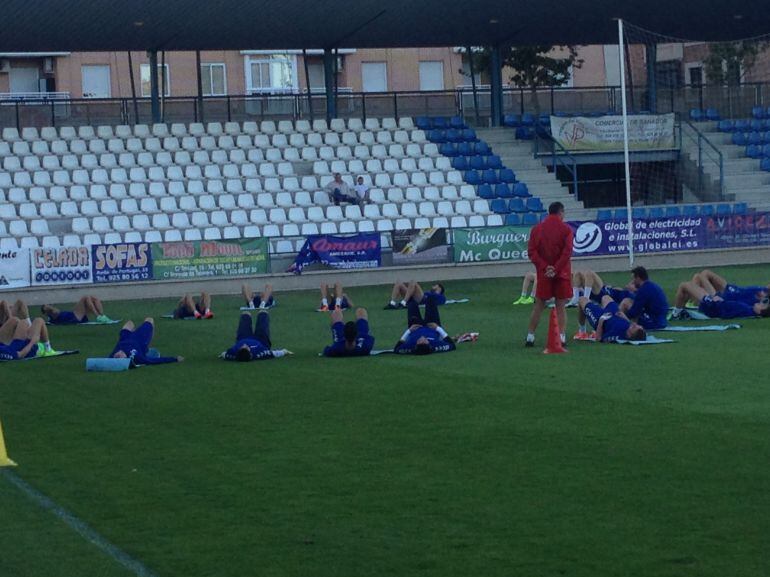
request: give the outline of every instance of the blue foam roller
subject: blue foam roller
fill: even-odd
[[[86,361],[86,371],[112,372],[127,371],[131,366],[131,359],[127,358],[88,358]]]

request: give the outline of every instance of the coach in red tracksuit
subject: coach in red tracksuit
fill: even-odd
[[[534,334],[548,299],[555,298],[557,315],[562,343],[566,341],[566,304],[572,296],[571,275],[571,258],[573,243],[573,234],[571,229],[564,221],[564,205],[558,201],[549,206],[547,218],[531,229],[528,247],[529,258],[536,268],[537,279],[536,298],[529,324],[525,345],[529,347],[534,345]]]

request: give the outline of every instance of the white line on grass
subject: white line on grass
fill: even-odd
[[[156,577],[154,573],[143,564],[112,544],[84,522],[51,500],[8,469],[0,469],[0,473],[31,500],[42,508],[51,512],[82,537],[100,549],[115,561],[139,577]]]

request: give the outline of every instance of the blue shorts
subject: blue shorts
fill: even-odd
[[[718,303],[721,301],[714,301],[711,296],[707,295],[701,301],[698,307],[699,311],[709,317],[714,318],[719,318],[721,315],[721,305]]]
[[[647,313],[642,313],[638,318],[638,324],[642,326],[646,330],[656,330],[665,328],[667,325],[667,320],[665,316],[659,317],[653,317]]]
[[[19,359],[18,353],[25,347],[30,343],[29,339],[16,339],[9,343],[8,348],[9,348],[16,353],[16,358]],[[31,347],[30,351],[26,354],[24,358],[33,358],[37,356],[39,348],[39,346],[35,346]]]
[[[344,331],[345,323],[338,321],[333,324],[331,328],[334,343],[345,342]],[[356,321],[356,324],[358,336],[357,338],[365,338],[369,336],[369,322],[365,319],[361,318]]]
[[[616,288],[608,285],[603,285],[598,294],[592,292],[590,296],[590,300],[600,303],[604,296],[609,296],[614,301],[619,303],[626,298],[633,298],[633,293],[625,289]]]
[[[433,291],[429,291],[423,294],[423,298],[421,299],[420,304],[423,305],[427,304],[428,299],[432,297],[437,305],[444,305],[446,302],[446,296],[442,293],[438,293]]]
[[[612,302],[603,308],[598,303],[588,302],[585,307],[585,315],[590,325],[595,329],[597,328],[601,316],[607,313],[616,314],[619,310],[618,304],[616,302]]]
[[[195,316],[196,311],[201,315],[205,314],[205,310],[199,303],[195,303],[194,307],[195,308],[191,309],[184,305],[180,305],[174,312],[174,318],[179,319],[183,319]]]
[[[254,295],[252,299],[252,304],[254,308],[259,308],[262,302],[263,302],[261,293]],[[274,304],[274,299],[272,295],[264,302],[266,308],[272,307]]]
[[[59,315],[54,319],[49,316],[49,320],[51,324],[58,325],[80,324],[89,321],[86,315],[82,319],[78,319],[74,312],[70,311],[60,311]]]

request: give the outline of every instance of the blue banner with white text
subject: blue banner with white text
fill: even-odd
[[[151,243],[144,242],[140,243],[123,243],[108,245],[92,245],[92,262],[93,272],[92,277],[94,283],[133,282],[153,279],[152,267]]]
[[[379,233],[365,233],[349,236],[315,235],[309,236],[288,271],[300,274],[305,267],[316,263],[334,268],[343,270],[377,268],[381,266],[381,242]]]

